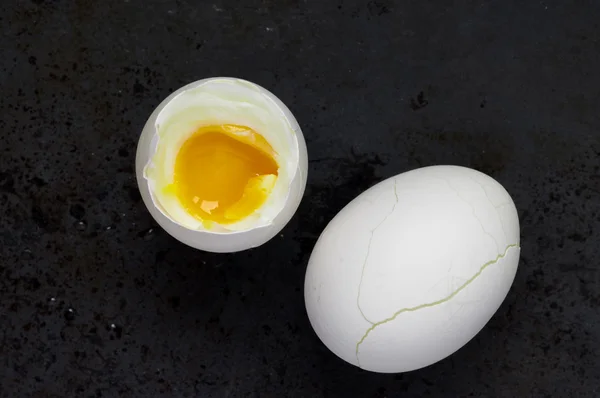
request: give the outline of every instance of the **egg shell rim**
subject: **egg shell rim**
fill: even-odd
[[[255,90],[262,95],[274,105],[281,113],[285,120],[289,125],[294,140],[296,144],[295,153],[297,160],[296,168],[292,170],[289,182],[287,186],[288,190],[284,199],[284,204],[274,218],[261,225],[254,227],[236,230],[218,231],[209,231],[205,229],[191,229],[182,224],[169,215],[158,200],[150,188],[148,191],[154,207],[164,216],[172,222],[179,225],[189,231],[204,231],[216,234],[229,235],[235,233],[239,233],[269,226],[273,223],[275,219],[285,208],[293,182],[300,167],[299,163],[301,150],[298,138],[298,131],[301,135],[301,130],[297,121],[289,109],[274,94],[257,84],[244,79],[228,77],[213,77],[199,80],[186,85],[175,91],[164,100],[159,105],[152,114],[144,128],[142,134],[146,133],[147,129],[152,131],[151,139],[149,141],[148,159],[142,168],[142,175],[146,181],[146,184],[150,184],[146,176],[146,169],[150,163],[159,143],[158,126],[158,119],[166,107],[179,96],[190,90],[196,89],[213,81],[230,81],[247,86],[248,89]],[[222,229],[227,229],[225,225]]]
[[[162,101],[153,111],[142,128],[137,144],[135,165],[136,169],[136,181],[144,203],[153,218],[162,228],[179,241],[193,248],[214,252],[229,253],[241,251],[260,246],[270,240],[282,229],[286,226],[296,213],[304,196],[308,177],[308,151],[302,130],[296,118],[289,108],[274,94],[265,88],[244,78],[226,77],[210,77],[191,82],[174,91]],[[298,158],[298,163],[294,177],[290,181],[288,195],[285,199],[286,203],[276,217],[272,219],[270,223],[253,228],[241,230],[221,232],[204,230],[195,230],[187,228],[165,216],[154,204],[148,184],[144,174],[144,169],[150,158],[150,147],[156,132],[156,119],[165,106],[177,96],[187,90],[193,89],[212,80],[232,80],[253,86],[273,102],[279,108],[291,127],[297,142]],[[245,248],[229,250],[209,250],[187,241],[181,238],[182,235],[196,234],[217,236],[221,238],[230,237],[237,237],[255,231],[262,231],[264,236],[269,236],[264,242]],[[290,193],[294,190],[294,186],[300,184],[296,197],[291,197]],[[294,203],[288,210],[289,203],[292,199]],[[277,230],[273,232],[268,232],[269,229]],[[282,228],[273,228],[280,225]]]

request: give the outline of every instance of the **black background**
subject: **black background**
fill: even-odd
[[[597,397],[600,393],[600,273],[598,260],[600,171],[600,1],[374,1],[268,0],[259,1],[9,0],[0,5],[0,395],[8,397],[415,397],[458,396],[491,397]],[[322,345],[310,327],[303,303],[304,272],[312,247],[328,221],[349,201],[376,182],[408,170],[432,164],[456,164],[476,168],[499,180],[512,195],[521,217],[522,255],[516,280],[504,304],[481,333],[456,354],[426,369],[399,375],[369,374],[341,361]],[[280,235],[258,249],[233,255],[208,254],[185,247],[156,226],[141,201],[134,176],[136,142],[148,116],[163,98],[184,84],[213,75],[247,78],[272,91],[290,107],[303,129],[309,152],[309,180],[301,208]]]

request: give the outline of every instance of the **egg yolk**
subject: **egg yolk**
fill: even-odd
[[[187,212],[198,219],[216,222],[220,224],[229,224],[243,219],[251,214],[265,202],[276,180],[278,173],[278,165],[274,158],[274,151],[267,141],[259,134],[250,128],[236,125],[203,126],[184,142],[176,157],[173,188],[180,202]]]

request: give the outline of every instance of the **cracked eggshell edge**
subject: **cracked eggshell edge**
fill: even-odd
[[[304,195],[307,180],[308,160],[306,143],[301,129],[296,119],[290,110],[278,97],[258,84],[242,79],[227,77],[212,77],[190,83],[173,92],[158,105],[147,120],[144,126],[138,142],[136,153],[136,179],[144,204],[156,222],[168,233],[180,242],[196,249],[217,253],[230,253],[242,251],[260,246],[267,242],[283,229],[295,214]],[[162,212],[155,204],[147,182],[144,176],[144,169],[149,160],[154,143],[157,117],[168,103],[183,92],[197,87],[211,80],[236,80],[256,87],[263,94],[275,103],[289,123],[295,134],[298,145],[298,167],[291,183],[285,205],[278,215],[267,225],[243,231],[236,231],[227,233],[197,230],[190,230],[173,221]]]
[[[376,373],[404,373],[426,368],[451,356],[462,349],[482,331],[494,316],[504,302],[515,279],[520,255],[520,246],[509,245],[502,254],[478,271],[472,281],[436,302],[423,304],[413,309],[401,309],[387,319],[371,326],[357,345],[356,358],[356,366]],[[379,345],[379,341],[400,342],[410,339],[405,330],[393,322],[397,322],[407,325],[422,322],[423,316],[431,320],[430,328],[420,329],[420,341],[411,346],[412,350],[394,360],[387,358],[382,360],[377,353],[386,348]],[[462,307],[449,317],[449,306],[457,305],[452,301],[457,294],[482,296],[489,303],[479,307],[466,318],[464,313],[472,309],[462,311]],[[453,334],[455,344],[449,344],[433,352],[428,351],[426,344],[436,340],[433,335],[438,333]],[[492,287],[501,279],[508,281],[506,290]],[[359,344],[362,351],[359,354]],[[515,267],[510,266],[517,263]]]

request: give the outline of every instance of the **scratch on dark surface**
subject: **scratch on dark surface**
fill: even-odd
[[[412,110],[418,110],[426,107],[429,103],[429,101],[425,98],[425,94],[421,91],[415,98],[411,98],[411,102],[410,106]]]

